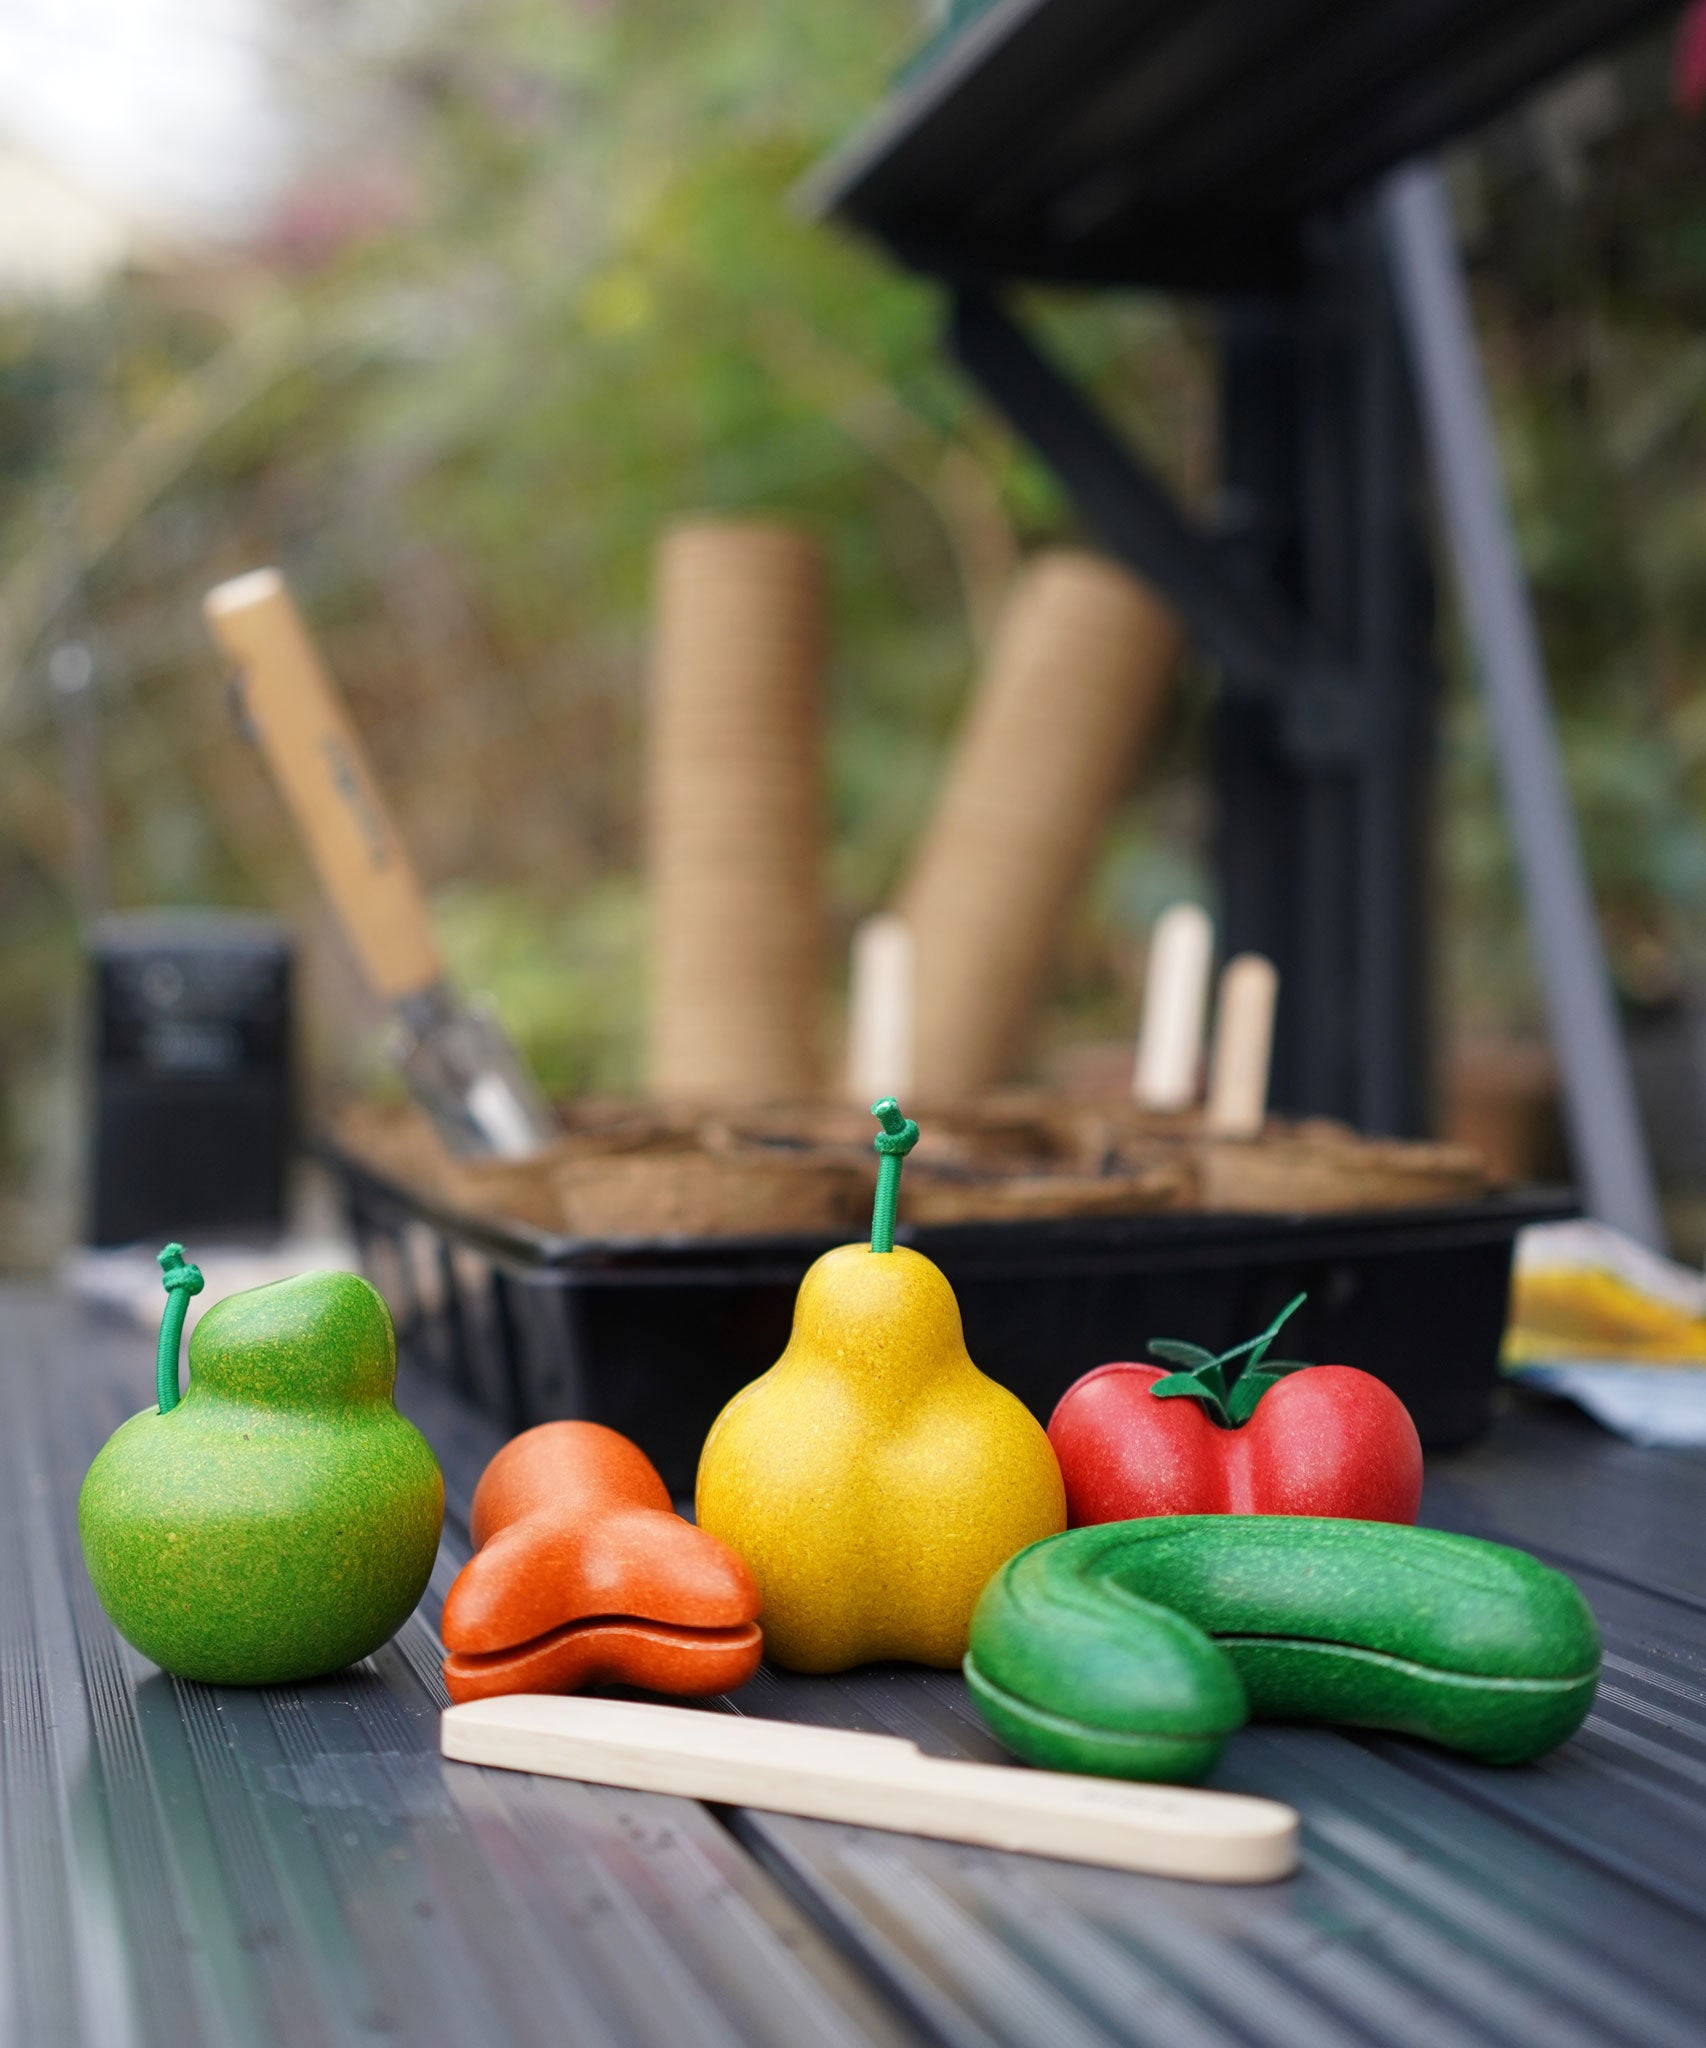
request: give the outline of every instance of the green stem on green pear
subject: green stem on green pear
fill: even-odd
[[[181,1244],[170,1243],[157,1255],[167,1296],[159,1335],[156,1363],[157,1403],[160,1414],[169,1413],[179,1402],[179,1347],[190,1298],[205,1287],[202,1272],[193,1264],[185,1261]]]
[[[873,1142],[879,1157],[879,1171],[873,1210],[870,1250],[874,1253],[892,1253],[902,1161],[919,1139],[919,1126],[902,1115],[894,1098],[885,1098],[871,1107],[882,1128]]]

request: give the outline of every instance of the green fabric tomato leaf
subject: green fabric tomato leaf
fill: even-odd
[[[1221,1427],[1231,1427],[1224,1377],[1216,1363],[1194,1373],[1184,1372],[1171,1374],[1151,1384],[1149,1392],[1157,1398],[1184,1398],[1198,1400],[1214,1422]]]
[[[1172,1364],[1192,1369],[1214,1365],[1219,1362],[1215,1355],[1203,1347],[1181,1340],[1160,1339],[1150,1341],[1148,1348],[1150,1352]]]
[[[1217,1355],[1184,1340],[1151,1339],[1148,1348],[1153,1355],[1182,1369],[1153,1382],[1149,1391],[1159,1398],[1185,1398],[1197,1400],[1219,1428],[1238,1428],[1250,1418],[1265,1393],[1285,1375],[1308,1368],[1304,1361],[1269,1361],[1265,1355],[1268,1347],[1307,1297],[1299,1293],[1259,1335]]]
[[[1279,1377],[1264,1371],[1244,1372],[1231,1390],[1228,1402],[1228,1411],[1232,1425],[1236,1428],[1249,1420],[1263,1396]]]
[[[1284,1325],[1308,1297],[1300,1293],[1276,1316],[1264,1332],[1249,1344],[1239,1348],[1250,1352],[1249,1364],[1251,1368],[1263,1365],[1266,1351]]]

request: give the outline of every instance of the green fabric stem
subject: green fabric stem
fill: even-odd
[[[182,1245],[171,1242],[158,1255],[167,1299],[161,1322],[156,1358],[157,1404],[160,1414],[170,1413],[180,1399],[178,1361],[181,1338],[190,1298],[204,1289],[204,1278],[198,1267],[184,1260]]]
[[[882,1126],[873,1143],[880,1160],[874,1205],[870,1248],[873,1253],[892,1253],[893,1247],[902,1160],[919,1140],[919,1126],[902,1115],[894,1098],[886,1098],[873,1105],[871,1112]]]

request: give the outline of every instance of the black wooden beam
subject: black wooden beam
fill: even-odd
[[[1303,623],[1282,593],[1259,574],[1236,574],[1221,543],[1182,513],[1167,488],[995,298],[968,290],[954,300],[949,339],[954,355],[1061,480],[1108,550],[1168,596],[1203,652],[1246,685],[1283,685],[1295,675],[1306,644]]]

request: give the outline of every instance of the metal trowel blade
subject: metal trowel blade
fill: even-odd
[[[397,1004],[399,1064],[413,1095],[429,1113],[448,1147],[461,1156],[522,1160],[546,1150],[560,1133],[557,1121],[496,1018],[478,1006],[464,1003],[442,982]]]

